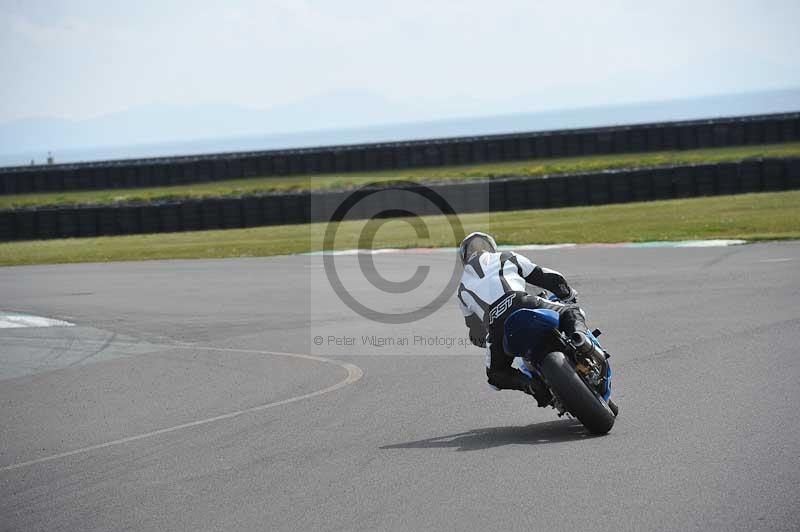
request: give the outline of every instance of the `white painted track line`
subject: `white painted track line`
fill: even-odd
[[[364,372],[356,365],[335,360],[311,355],[270,351],[185,345],[170,345],[169,348],[248,353],[297,358],[311,360],[336,365],[347,371],[347,378],[333,385],[320,390],[278,401],[260,405],[208,418],[198,420],[94,445],[10,465],[0,468],[0,473],[60,459],[101,449],[128,443],[189,428],[196,427],[234,418],[247,414],[258,412],[330,393],[360,380]]]
[[[11,328],[26,328],[49,327],[56,327],[73,326],[74,324],[64,321],[50,318],[18,313],[4,312],[0,311],[0,329]]]
[[[566,243],[557,244],[499,245],[498,250],[552,250],[569,248],[576,249],[600,247],[609,248],[699,248],[718,247],[725,247],[745,244],[748,241],[736,239],[714,239],[708,240],[664,241],[610,243],[588,243],[584,244]],[[330,251],[315,251],[301,254],[313,256],[326,255],[342,256],[364,254],[376,255],[381,254],[417,254],[440,253],[455,253],[458,248],[442,247],[440,248],[389,248],[367,249],[350,249]]]

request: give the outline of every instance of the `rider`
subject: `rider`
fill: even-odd
[[[577,292],[570,287],[559,272],[538,266],[525,257],[510,251],[498,252],[496,242],[489,234],[474,232],[465,237],[459,247],[459,257],[464,268],[457,294],[458,300],[468,328],[471,342],[477,346],[486,348],[486,370],[489,384],[498,389],[510,389],[519,390],[534,396],[540,406],[547,406],[552,399],[548,387],[537,378],[531,379],[521,371],[512,367],[513,358],[504,352],[502,338],[505,319],[518,308],[549,309],[557,311],[560,316],[560,329],[568,335],[577,331],[584,333],[587,329],[584,314],[577,304]],[[556,302],[526,293],[526,283],[543,288],[551,292],[564,303]]]

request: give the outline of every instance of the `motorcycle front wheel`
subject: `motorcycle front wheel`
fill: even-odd
[[[552,352],[545,356],[540,365],[541,371],[552,391],[561,401],[569,412],[574,416],[593,434],[604,434],[610,431],[614,424],[615,416],[607,404],[581,379],[573,365],[562,352]]]

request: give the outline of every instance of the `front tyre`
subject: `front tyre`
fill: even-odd
[[[560,352],[552,352],[545,356],[540,365],[541,372],[554,393],[562,402],[568,411],[573,415],[593,434],[605,434],[614,426],[615,416],[606,403],[580,378],[571,362]]]

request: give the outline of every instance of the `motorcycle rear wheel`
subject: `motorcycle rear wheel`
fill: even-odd
[[[610,431],[614,424],[615,418],[614,414],[606,403],[581,379],[573,365],[562,352],[552,352],[545,356],[540,365],[541,371],[552,390],[561,401],[569,412],[573,415],[593,434],[604,434]]]

